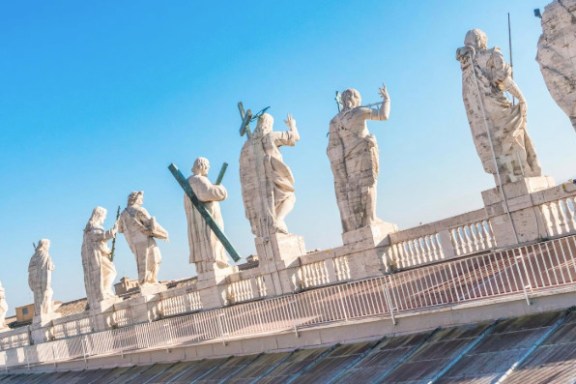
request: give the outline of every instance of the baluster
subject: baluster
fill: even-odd
[[[457,228],[454,228],[449,231],[453,246],[455,250],[457,256],[460,256],[462,253],[459,235],[458,234]]]
[[[568,227],[570,232],[576,231],[576,215],[574,201],[572,197],[570,197],[565,200],[565,203],[567,218]]]
[[[541,205],[541,210],[546,226],[548,234],[551,235],[553,234],[553,228],[551,214],[550,207],[550,203],[545,203]]]
[[[559,209],[561,214],[562,220],[562,226],[563,232],[564,234],[568,233],[572,231],[572,220],[567,204],[567,199],[563,199],[559,201]]]
[[[457,236],[458,236],[462,254],[467,254],[468,252],[466,240],[464,234],[464,232],[463,227],[458,227],[457,230]]]
[[[550,207],[551,209],[551,213],[553,218],[554,232],[555,235],[559,235],[562,234],[562,219],[560,214],[559,203],[558,201],[554,201],[556,202],[552,202]]]
[[[477,223],[473,224],[478,240],[478,244],[479,250],[485,250],[487,247],[485,236],[481,221]]]
[[[442,252],[438,239],[438,233],[437,233],[430,236],[430,245],[432,252],[433,258],[436,262],[442,259]]]
[[[478,252],[482,249],[479,238],[479,237],[475,222],[469,225],[470,231],[470,233],[474,247],[474,251]]]

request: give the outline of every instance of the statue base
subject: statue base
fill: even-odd
[[[154,295],[160,292],[166,291],[167,289],[166,285],[159,283],[151,284],[153,283],[148,283],[140,285],[139,290],[140,288],[140,294],[143,296],[147,296]]]
[[[487,214],[490,219],[492,230],[498,247],[510,246],[533,241],[547,237],[546,224],[539,207],[531,194],[551,188],[555,186],[554,178],[547,176],[525,178],[516,182],[505,184],[500,187],[490,189],[482,192],[482,196]]]
[[[263,279],[266,289],[267,295],[279,295],[292,292],[294,290],[288,275],[287,269],[298,264],[299,257],[306,254],[304,239],[300,236],[292,234],[286,234],[276,233],[267,237],[259,237],[255,239],[256,247],[259,260],[259,265],[260,273],[264,276]]]
[[[345,232],[342,234],[342,238],[344,246],[351,246],[365,248],[371,248],[379,246],[388,236],[390,234],[398,231],[397,225],[382,221],[380,221],[371,225],[351,231]]]
[[[271,265],[278,263],[284,268],[290,265],[302,255],[306,254],[304,239],[300,235],[276,233],[266,237],[257,237],[255,241],[257,253],[261,267]]]
[[[226,289],[218,286],[225,282],[228,276],[238,272],[238,266],[230,266],[223,268],[218,267],[217,263],[214,263],[212,269],[198,274],[197,279],[196,288],[200,295],[202,305],[204,309],[216,308],[221,307],[225,304],[223,297],[224,296],[221,291]]]

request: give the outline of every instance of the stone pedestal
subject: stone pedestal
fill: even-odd
[[[502,192],[498,187],[481,192],[484,203],[498,247],[503,247],[533,241],[547,236],[546,225],[539,208],[534,202],[531,193],[540,191],[556,186],[553,178],[546,176],[528,178],[512,183],[504,184]]]
[[[353,246],[368,247],[378,247],[385,238],[390,234],[398,231],[397,225],[381,221],[378,223],[355,230],[343,233],[342,238],[344,246],[355,245]]]
[[[201,273],[198,274],[196,286],[199,293],[203,309],[207,309],[220,307],[224,305],[226,297],[225,291],[225,287],[220,286],[226,279],[228,275],[238,272],[238,267],[232,266],[225,268],[219,268],[215,263],[212,270]]]
[[[286,269],[296,263],[299,257],[306,254],[304,239],[300,236],[292,234],[281,234],[277,233],[265,238],[259,237],[255,239],[256,246],[261,274],[265,276],[264,280],[268,294],[278,295],[286,293],[292,292],[293,288],[287,273]]]
[[[147,283],[147,284],[140,285],[140,293],[143,297],[144,296],[154,295],[167,289],[166,285],[158,283],[154,284]]]
[[[91,304],[90,309],[91,317],[93,320],[93,327],[95,331],[101,331],[109,329],[112,325],[113,321],[114,305],[123,301],[118,297],[114,297],[105,300],[99,301],[95,303]]]

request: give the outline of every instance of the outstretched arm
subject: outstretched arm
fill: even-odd
[[[384,84],[378,91],[378,92],[382,99],[382,103],[380,108],[371,109],[371,113],[370,120],[386,120],[389,118],[390,108],[390,98],[387,89]]]

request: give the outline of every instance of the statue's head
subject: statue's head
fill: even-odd
[[[105,219],[107,214],[107,210],[105,208],[101,207],[97,207],[93,209],[91,217],[89,221],[90,224],[99,224],[103,223]]]
[[[465,37],[465,41],[464,42],[465,46],[470,46],[476,49],[487,49],[487,38],[486,33],[479,29],[473,29],[468,31]]]
[[[274,118],[270,114],[266,113],[263,113],[258,119],[257,125],[255,130],[255,134],[258,135],[263,135],[268,133],[272,131],[273,126],[274,122]]]
[[[133,191],[135,192],[131,192],[128,197],[128,201],[127,205],[129,206],[137,204],[142,204],[143,202],[143,191]]]
[[[342,92],[341,98],[344,109],[345,110],[357,107],[361,105],[361,97],[360,92],[353,88],[349,88]]]
[[[206,176],[208,173],[210,166],[209,160],[206,158],[202,157],[198,157],[195,161],[193,166],[192,169],[192,173],[195,175],[199,175]]]
[[[46,251],[49,249],[50,245],[50,240],[48,239],[40,239],[38,243],[38,245],[36,249],[37,251],[41,250],[45,250]]]

